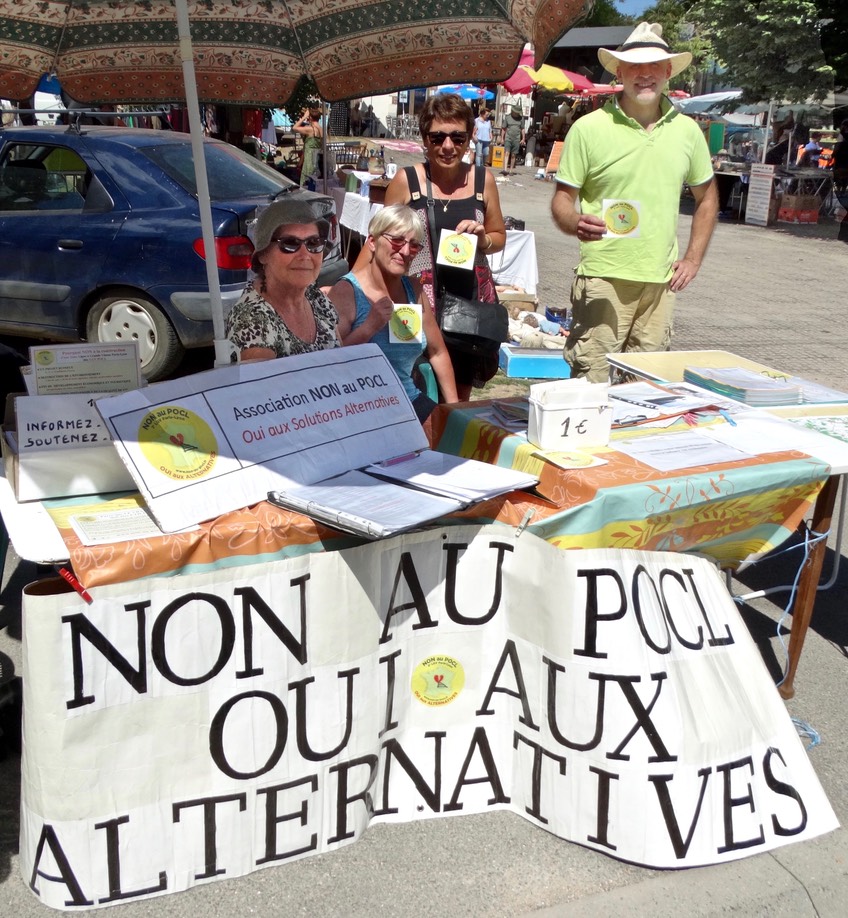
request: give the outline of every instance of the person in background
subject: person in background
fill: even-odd
[[[505,168],[502,174],[508,175],[514,173],[516,162],[520,147],[525,142],[525,133],[523,127],[523,118],[520,106],[513,106],[506,120],[506,125],[504,139]]]
[[[661,25],[642,22],[617,51],[599,49],[599,60],[609,72],[616,72],[623,90],[598,110],[577,120],[565,140],[551,211],[558,228],[580,240],[580,258],[571,292],[573,322],[564,354],[574,376],[600,383],[608,379],[607,352],[667,350],[670,345],[675,294],[688,286],[699,272],[717,219],[718,201],[709,150],[698,124],[676,111],[662,91],[669,79],[691,63],[691,53],[672,53],[663,39]],[[682,258],[677,257],[677,228],[682,184],[688,184],[696,201],[688,246]]]
[[[303,162],[301,170],[300,185],[304,186],[311,177],[317,170],[318,156],[322,146],[323,128],[321,114],[321,103],[313,99],[293,126],[293,130],[302,137],[304,142],[303,155]]]
[[[839,129],[841,138],[834,144],[832,156],[832,160],[833,180],[836,191],[843,192],[848,188],[848,118],[842,121]]]
[[[252,267],[255,275],[226,319],[226,333],[243,360],[270,359],[336,347],[341,343],[337,333],[338,317],[332,304],[315,284],[323,261],[330,226],[322,214],[326,199],[304,192],[277,201],[268,206],[257,219],[253,234],[254,248]]]
[[[438,265],[438,278],[441,289],[469,299],[492,303],[497,302],[496,288],[486,256],[502,250],[507,240],[495,176],[491,170],[462,162],[473,132],[474,117],[469,105],[456,94],[441,93],[426,99],[419,116],[419,127],[425,151],[426,162],[399,170],[386,191],[385,204],[409,204],[425,226],[424,246],[412,261],[410,273],[421,281],[431,304],[436,305],[436,295],[433,290],[433,237],[438,241],[442,229],[477,236],[474,270]],[[475,356],[449,349],[460,401],[468,400],[473,386],[481,386],[497,372],[498,353]],[[429,226],[428,207],[428,183],[432,190],[434,226]]]
[[[424,228],[414,211],[405,205],[395,204],[384,207],[370,221],[364,248],[369,254],[369,260],[347,274],[327,292],[339,315],[339,334],[344,345],[374,342],[381,348],[399,377],[420,421],[424,423],[437,404],[419,390],[413,380],[413,369],[419,357],[425,352],[446,403],[457,402],[457,396],[453,368],[431,305],[419,281],[406,276],[413,258],[423,248]],[[422,324],[416,329],[415,316],[410,312],[403,324],[403,310],[395,311],[395,304],[420,304]]]
[[[483,166],[487,165],[490,146],[492,138],[491,113],[482,108],[479,115],[475,120],[472,138],[475,145],[475,162],[477,166]]]
[[[809,140],[803,147],[800,153],[797,164],[801,167],[810,168],[819,168],[819,160],[822,150],[820,142],[820,132],[811,132]]]

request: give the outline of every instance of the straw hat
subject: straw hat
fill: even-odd
[[[281,225],[304,224],[317,224],[320,234],[329,235],[330,226],[325,217],[331,208],[325,197],[307,192],[295,191],[266,207],[259,216],[253,228],[253,241],[256,253],[260,252],[270,245],[274,233]]]
[[[598,58],[606,70],[613,74],[617,72],[619,62],[632,63],[651,63],[670,60],[672,77],[688,67],[692,60],[692,55],[688,52],[672,53],[662,36],[662,26],[658,23],[640,22],[623,45],[614,51],[602,48],[598,50]]]

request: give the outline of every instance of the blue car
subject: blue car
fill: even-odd
[[[165,378],[179,366],[186,349],[212,344],[213,332],[190,136],[179,132],[102,126],[39,126],[0,128],[0,334],[58,341],[138,341],[143,373],[150,380]],[[219,274],[225,315],[240,296],[247,281],[253,247],[247,233],[256,210],[282,193],[300,194],[299,188],[278,171],[230,145],[209,139],[204,142]],[[323,264],[319,284],[333,284],[348,268],[341,256],[333,198],[325,197],[335,245]]]

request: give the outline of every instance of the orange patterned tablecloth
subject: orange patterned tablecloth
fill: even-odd
[[[534,515],[527,528],[561,548],[607,547],[652,550],[692,551],[709,556],[724,565],[733,567],[749,557],[771,550],[788,538],[811,508],[830,472],[827,464],[794,450],[754,456],[738,462],[688,468],[682,471],[660,472],[614,449],[615,444],[592,451],[606,462],[593,467],[566,470],[544,460],[527,440],[485,420],[490,402],[476,402],[458,406],[440,406],[434,413],[431,439],[437,450],[534,472],[541,479],[537,491],[557,509]],[[474,513],[486,512],[483,504]]]
[[[746,461],[669,473],[658,472],[610,447],[598,451],[606,463],[592,468],[564,470],[538,457],[534,446],[479,417],[489,407],[486,401],[440,407],[434,412],[432,443],[442,451],[527,470],[539,475],[538,495],[520,491],[478,504],[441,522],[445,523],[474,521],[521,525],[561,548],[607,547],[698,552],[729,566],[776,547],[792,533],[809,510],[828,476],[828,465],[799,452],[790,451],[753,457]],[[67,514],[93,502],[91,497],[45,502],[65,541],[74,572],[86,587],[141,578],[207,570],[348,547],[360,540],[265,502],[221,516],[190,531],[99,546],[84,546],[66,520]]]

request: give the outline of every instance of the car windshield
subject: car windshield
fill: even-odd
[[[210,196],[212,201],[225,201],[237,198],[272,198],[282,190],[289,188],[294,184],[274,169],[232,146],[216,143],[204,143],[204,147]],[[192,150],[190,144],[165,144],[158,146],[143,147],[139,150],[156,164],[170,177],[191,194],[196,195],[197,190]]]

